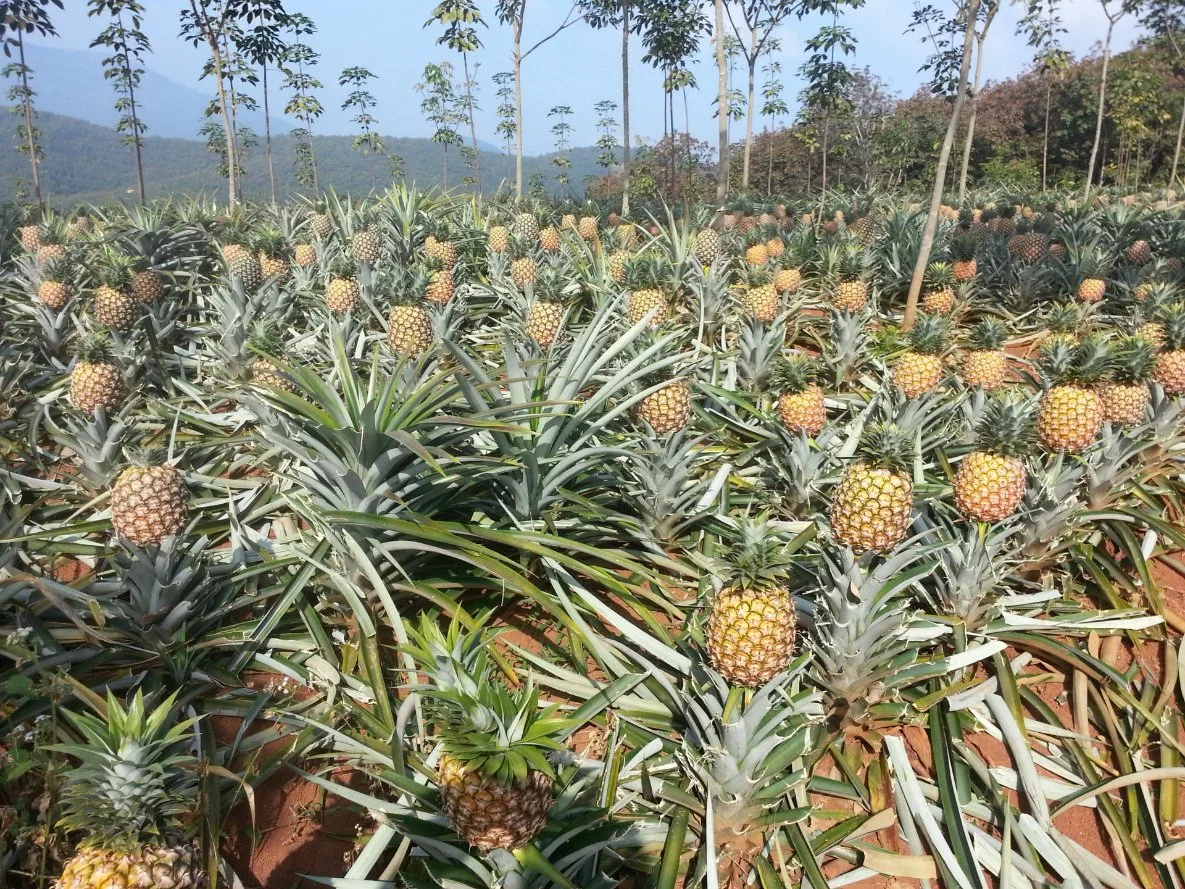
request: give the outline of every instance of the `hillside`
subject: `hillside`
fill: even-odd
[[[135,171],[133,155],[114,130],[69,117],[42,112],[39,119],[44,155],[40,171],[47,199],[58,206],[82,202],[98,203],[134,199]],[[196,139],[146,137],[143,154],[149,198],[202,193],[221,194],[225,186],[217,173],[217,159]],[[352,149],[350,136],[327,136],[314,140],[321,186],[345,193],[363,193],[371,191],[369,158]],[[426,139],[385,137],[389,149],[404,158],[406,179],[426,188],[442,184],[442,148]],[[27,157],[15,150],[0,151],[0,200],[15,197],[19,184],[29,182]],[[290,137],[281,136],[275,139],[277,186],[282,198],[301,192],[293,176],[295,144]],[[268,198],[269,190],[266,161],[261,144],[246,161],[245,195],[253,199]],[[570,179],[574,192],[582,194],[584,177],[601,173],[595,163],[596,147],[573,149]],[[484,190],[495,190],[505,176],[513,177],[513,160],[502,155],[482,152]],[[525,176],[540,172],[553,192],[555,188],[552,154],[524,159]],[[464,174],[457,150],[449,152],[449,185],[456,188]],[[379,188],[390,183],[384,163],[376,163]]]

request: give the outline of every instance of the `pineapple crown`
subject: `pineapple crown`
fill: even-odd
[[[337,252],[330,260],[327,267],[330,279],[351,279],[355,278],[358,272],[358,262],[352,257],[343,252]]]
[[[626,273],[626,283],[629,290],[656,289],[662,290],[668,271],[666,262],[663,257],[655,253],[643,253],[632,256],[627,262]]]
[[[1093,334],[1083,338],[1078,344],[1072,346],[1062,341],[1056,341],[1043,345],[1038,356],[1038,364],[1043,375],[1050,385],[1089,385],[1100,381],[1105,378],[1110,366],[1110,346],[1102,336]]]
[[[55,216],[45,220],[40,226],[39,231],[40,242],[42,246],[51,244],[56,245],[64,244],[68,239],[67,222],[61,217]]]
[[[871,271],[872,258],[868,250],[858,244],[847,244],[843,248],[839,258],[838,269],[840,279],[848,281],[867,279]]]
[[[45,263],[41,269],[41,277],[42,281],[48,281],[66,283],[71,281],[73,277],[73,268],[69,261],[57,258],[54,258]]]
[[[285,350],[280,327],[273,319],[265,318],[255,322],[248,338],[248,347],[260,355],[271,357],[282,358]]]
[[[180,832],[182,818],[195,806],[197,794],[196,758],[188,753],[195,719],[170,724],[176,696],[170,696],[149,713],[139,690],[125,710],[109,691],[105,717],[66,711],[67,717],[83,738],[82,743],[56,745],[50,748],[79,760],[79,765],[68,773],[63,802],[64,812],[59,822],[65,828],[85,832],[82,846],[124,852],[138,852],[145,844],[169,840]]]
[[[914,445],[912,438],[905,430],[893,423],[877,423],[866,428],[861,437],[859,448],[860,455],[867,463],[899,471],[905,471],[913,457]]]
[[[1101,278],[1105,277],[1110,264],[1107,256],[1103,249],[1096,245],[1090,245],[1079,250],[1073,258],[1080,279],[1095,278]]]
[[[1024,457],[1031,451],[1035,438],[1036,406],[1032,400],[1004,393],[988,401],[976,426],[975,438],[978,449],[1005,457]]]
[[[924,354],[936,355],[942,352],[945,346],[949,330],[948,322],[943,317],[935,315],[919,315],[914,326],[907,335],[907,341],[912,351]]]
[[[110,336],[106,329],[101,328],[83,337],[78,346],[77,353],[79,360],[91,363],[109,363],[111,356],[111,341]]]
[[[1185,349],[1185,302],[1174,302],[1163,306],[1157,316],[1163,327],[1163,344],[1161,350],[1167,352]]]
[[[1128,335],[1115,340],[1111,352],[1111,363],[1109,377],[1115,382],[1127,385],[1144,384],[1152,375],[1156,362],[1156,348],[1143,337]]]
[[[715,571],[726,588],[756,590],[787,586],[787,576],[793,571],[794,541],[787,541],[784,534],[770,524],[768,514],[739,518],[726,550]]]
[[[1055,303],[1047,311],[1044,317],[1044,324],[1047,329],[1056,333],[1071,333],[1076,332],[1081,323],[1080,309],[1076,305],[1069,303]]]
[[[390,276],[387,282],[392,298],[392,305],[419,305],[424,302],[431,272],[424,266],[399,266]]]
[[[113,251],[107,251],[100,260],[97,277],[100,284],[114,290],[122,291],[131,285],[134,265],[130,257]]]
[[[928,265],[925,274],[925,283],[928,288],[939,289],[953,286],[955,282],[951,265],[945,262],[933,262]]]
[[[494,636],[485,630],[467,631],[458,615],[445,632],[429,617],[423,617],[418,629],[409,630],[410,644],[404,648],[430,682],[415,689],[430,700],[429,711],[437,725],[442,744],[449,756],[488,777],[507,783],[525,778],[530,770],[553,774],[545,754],[562,748],[559,737],[580,723],[558,716],[559,705],[539,707],[539,693],[530,682],[515,692],[493,681],[488,648]]]
[[[269,257],[279,259],[286,258],[288,251],[288,242],[283,232],[275,228],[267,228],[260,232],[255,240],[255,245],[260,252]]]
[[[1001,349],[1008,335],[1008,328],[1003,322],[995,318],[984,318],[973,327],[968,336],[968,345],[975,350],[994,351]]]
[[[165,465],[167,455],[164,449],[156,446],[146,445],[145,446],[124,448],[123,455],[129,466],[142,469]]]
[[[805,390],[818,378],[819,362],[801,353],[793,352],[784,355],[778,360],[771,376],[772,383],[776,390],[784,394],[796,394]]]

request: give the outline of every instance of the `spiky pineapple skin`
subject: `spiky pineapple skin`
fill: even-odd
[[[426,299],[441,304],[445,304],[451,301],[455,293],[456,287],[452,271],[444,268],[433,271],[425,291]]]
[[[557,339],[563,318],[564,309],[562,304],[554,301],[546,300],[536,300],[528,309],[523,327],[527,333],[538,345],[546,347],[552,345]]]
[[[526,845],[543,829],[553,802],[551,777],[532,769],[524,779],[508,784],[484,776],[445,754],[437,770],[444,811],[455,832],[469,844],[485,852],[495,849],[513,850]]]
[[[835,492],[830,514],[831,530],[836,540],[858,552],[868,551],[886,552],[903,539],[912,516],[913,483],[905,473],[858,460],[845,471]]]
[[[758,243],[747,248],[745,252],[745,260],[751,265],[757,266],[765,264],[770,258],[766,243]]]
[[[1038,437],[1045,446],[1051,449],[1075,453],[1082,451],[1093,442],[1103,421],[1102,407],[1098,396],[1092,389],[1076,385],[1059,385],[1048,390],[1042,399],[1037,425]]]
[[[515,236],[521,240],[528,241],[535,239],[540,231],[539,221],[530,213],[519,213],[514,218],[511,225],[511,229]]]
[[[388,343],[393,352],[407,358],[416,358],[426,351],[432,343],[433,333],[432,321],[426,310],[420,306],[403,305],[393,307],[388,317]]]
[[[610,278],[616,283],[620,284],[625,282],[629,255],[624,249],[611,253],[608,259],[608,269]]]
[[[750,287],[742,292],[740,300],[742,307],[747,314],[765,323],[773,322],[776,318],[780,307],[777,293],[772,284]]]
[[[42,304],[56,311],[62,309],[67,303],[72,295],[71,288],[65,283],[60,281],[44,280],[38,287],[38,298]]]
[[[233,279],[237,279],[241,282],[244,289],[249,293],[254,291],[260,287],[263,281],[263,274],[258,257],[255,254],[245,251],[236,254],[232,258],[228,258],[228,276]]]
[[[315,237],[324,240],[329,238],[333,231],[333,224],[331,219],[327,214],[321,213],[316,213],[311,216],[311,228]]]
[[[799,392],[782,394],[778,402],[778,414],[787,431],[794,433],[801,431],[813,436],[821,432],[826,423],[826,406],[823,392],[817,385],[811,384]]]
[[[251,380],[257,385],[295,394],[297,390],[293,383],[280,369],[277,365],[263,358],[251,362]]]
[[[973,258],[965,260],[955,260],[952,266],[952,273],[957,283],[965,283],[975,276],[977,272],[977,260]]]
[[[183,529],[188,521],[188,510],[183,480],[179,472],[171,466],[162,465],[146,467],[133,466],[124,470],[115,481],[111,497],[111,511],[112,523],[119,536],[141,546],[159,542]]]
[[[351,243],[351,250],[354,257],[357,261],[366,263],[370,265],[375,265],[381,257],[381,240],[376,230],[369,228],[365,228],[355,233]]]
[[[642,321],[650,311],[656,310],[650,322],[652,327],[657,327],[666,321],[669,315],[669,304],[660,290],[646,288],[634,291],[629,294],[627,309],[627,320],[632,325]]]
[[[863,309],[867,304],[869,296],[869,288],[867,282],[861,281],[842,281],[837,287],[832,301],[834,306],[842,311],[857,312]]]
[[[980,387],[988,392],[998,388],[1004,384],[1007,371],[1007,354],[1001,350],[979,350],[967,351],[964,356],[960,374],[967,387]]]
[[[1135,265],[1143,265],[1150,261],[1152,257],[1151,247],[1147,240],[1140,239],[1135,241],[1129,246],[1125,252],[1125,256],[1129,262]]]
[[[509,232],[505,226],[499,225],[493,225],[489,230],[487,236],[487,246],[491,253],[500,254],[506,252],[509,248]]]
[[[263,281],[267,282],[274,281],[281,282],[285,280],[289,273],[288,264],[281,257],[271,256],[261,252],[258,257]]]
[[[1179,395],[1185,393],[1185,350],[1173,350],[1160,353],[1158,357],[1154,373],[1154,379],[1161,384],[1167,395]]]
[[[639,418],[648,423],[656,434],[665,434],[676,431],[686,425],[691,413],[691,392],[687,384],[680,381],[673,381],[647,396],[638,404],[637,411]]]
[[[793,657],[797,622],[791,593],[784,587],[771,587],[764,589],[734,589],[721,591],[713,601],[707,626],[707,648],[712,665],[730,684],[748,688],[761,687],[787,668]]]
[[[922,306],[926,313],[934,315],[948,315],[953,311],[955,303],[955,294],[953,288],[943,287],[928,291],[923,295]]]
[[[199,850],[191,845],[162,846],[151,845],[132,852],[123,852],[83,848],[65,864],[61,876],[54,884],[54,889],[203,889],[208,885]]]
[[[910,351],[902,355],[893,368],[892,373],[893,379],[898,388],[909,398],[916,397],[937,387],[943,377],[943,362],[938,356]]]
[[[1104,279],[1089,277],[1082,280],[1078,288],[1077,293],[1079,300],[1092,303],[1101,301],[1105,295],[1106,285]]]
[[[801,271],[796,268],[785,268],[778,271],[774,277],[774,286],[779,292],[789,294],[795,293],[801,286],[803,278]]]
[[[70,375],[71,399],[77,409],[92,414],[98,407],[108,411],[118,408],[122,395],[122,382],[118,368],[110,362],[79,361],[72,370]]]
[[[548,252],[552,252],[556,251],[560,248],[561,242],[559,231],[553,226],[548,226],[540,230],[539,237],[539,243],[541,248]]]
[[[510,265],[510,273],[512,281],[519,287],[524,287],[528,284],[536,284],[538,277],[538,268],[534,258],[527,256],[513,259]]]
[[[95,291],[93,303],[94,315],[100,323],[114,330],[124,332],[130,330],[135,322],[136,312],[136,303],[129,294],[106,286],[100,286]]]
[[[333,278],[328,283],[325,293],[326,304],[336,314],[344,314],[354,307],[360,299],[360,288],[355,278]]]
[[[719,257],[721,250],[721,240],[719,234],[714,229],[702,229],[695,237],[693,245],[693,252],[700,265],[709,266]]]
[[[302,268],[309,268],[315,264],[317,257],[316,250],[313,245],[305,243],[299,243],[293,249],[293,258],[295,263]]]
[[[130,286],[131,293],[140,303],[150,303],[162,298],[165,292],[164,282],[159,273],[151,269],[146,269],[134,273]]]
[[[1118,383],[1108,383],[1099,386],[1096,390],[1100,400],[1105,421],[1126,426],[1133,425],[1143,420],[1146,409],[1150,401],[1150,390],[1145,383],[1122,384]]]
[[[61,244],[43,244],[37,250],[37,260],[40,265],[45,265],[52,261],[63,261],[67,258],[68,254],[66,247]]]
[[[18,239],[23,249],[31,253],[35,252],[39,249],[41,241],[39,228],[36,224],[21,226],[18,230]]]
[[[981,451],[977,451],[967,455],[960,464],[954,480],[954,497],[956,508],[966,517],[973,520],[987,522],[998,522],[1014,514],[1024,496],[1026,485],[1026,473],[1023,461],[1015,457],[1008,457]]]

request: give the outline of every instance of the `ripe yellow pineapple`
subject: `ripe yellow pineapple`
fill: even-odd
[[[99,323],[113,330],[125,332],[131,329],[135,322],[137,307],[136,302],[129,292],[132,280],[131,261],[119,254],[107,253],[102,261],[98,275],[99,283],[92,296],[92,312]]]
[[[351,249],[354,257],[358,262],[367,264],[372,266],[377,264],[381,258],[382,240],[380,230],[378,226],[367,221],[356,230],[351,241]]]
[[[426,291],[426,295],[429,300],[436,303],[445,304],[451,301],[456,291],[456,286],[452,270],[443,268],[433,268],[430,272],[429,280]]]
[[[911,446],[906,434],[897,426],[890,424],[877,424],[866,429],[861,440],[859,458],[846,468],[834,494],[830,514],[831,532],[836,541],[858,551],[887,552],[904,538],[912,517],[913,483],[906,469]]]
[[[856,244],[849,244],[841,248],[833,246],[828,248],[824,256],[826,267],[834,281],[832,303],[839,310],[852,313],[859,312],[867,305],[869,298],[869,287],[870,257],[864,248]]]
[[[1102,406],[1095,387],[1107,370],[1108,358],[1107,348],[1100,338],[1092,336],[1083,339],[1075,348],[1058,342],[1042,346],[1039,362],[1043,378],[1048,387],[1042,397],[1038,423],[1038,435],[1042,444],[1051,449],[1074,453],[1083,451],[1095,440],[1103,421]]]
[[[701,230],[696,234],[693,244],[693,252],[696,259],[702,266],[710,266],[720,256],[722,244],[719,234],[711,228]]]
[[[775,289],[780,293],[791,294],[796,293],[801,286],[803,278],[802,273],[799,268],[789,268],[783,267],[775,273],[773,281]]]
[[[266,229],[256,238],[257,257],[260,268],[262,282],[277,282],[281,283],[286,280],[290,273],[289,262],[289,253],[287,240],[283,233],[276,229]]]
[[[539,244],[542,249],[547,252],[553,252],[558,251],[561,245],[561,240],[559,232],[554,226],[548,225],[540,230],[539,235]]]
[[[948,315],[953,311],[955,303],[954,278],[951,268],[946,262],[933,262],[926,269],[924,285],[925,289],[922,298],[922,307],[924,311],[932,315]]]
[[[55,311],[62,310],[73,295],[72,280],[73,276],[67,263],[54,261],[49,263],[42,269],[37,294],[41,303]]]
[[[666,382],[639,402],[636,409],[638,417],[647,423],[656,434],[662,435],[677,431],[685,426],[691,415],[691,390],[687,383],[681,380],[675,379]]]
[[[18,228],[18,239],[23,249],[31,253],[35,253],[40,246],[40,226],[36,224],[26,224]]]
[[[333,232],[333,223],[329,215],[322,208],[310,216],[310,227],[316,239],[325,240],[329,239]]]
[[[596,239],[598,232],[598,222],[596,216],[586,215],[580,218],[577,224],[577,231],[581,238],[590,242]]]
[[[1157,356],[1154,378],[1163,388],[1166,394],[1175,396],[1185,394],[1185,304],[1173,303],[1164,307],[1159,316],[1163,331],[1163,340]]]
[[[1096,246],[1088,246],[1077,252],[1076,261],[1076,269],[1079,280],[1077,291],[1078,300],[1088,303],[1096,303],[1102,300],[1106,293],[1108,263],[1104,251]]]
[[[997,397],[987,404],[976,431],[976,449],[961,460],[953,482],[955,506],[964,516],[975,521],[999,522],[1014,514],[1023,499],[1027,485],[1027,475],[1024,459],[1032,444],[1034,409],[1031,401]]]
[[[791,562],[785,553],[786,543],[764,518],[739,520],[735,536],[722,563],[713,573],[723,581],[723,587],[713,598],[706,628],[708,654],[713,667],[732,685],[754,689],[764,685],[788,667],[793,658],[797,621],[793,600],[786,582]]]
[[[540,230],[540,223],[534,214],[529,212],[521,212],[515,215],[511,225],[512,234],[523,243],[533,243],[538,237]]]
[[[488,248],[492,253],[499,254],[506,252],[509,248],[509,232],[505,226],[496,224],[490,227],[487,237],[487,242]]]
[[[317,257],[317,252],[313,245],[306,243],[298,243],[293,249],[293,258],[296,264],[302,268],[309,268],[315,264]]]
[[[616,283],[621,284],[625,283],[628,264],[630,254],[624,250],[617,250],[609,255],[607,264],[610,278]]]
[[[945,345],[948,327],[945,320],[938,316],[920,315],[908,336],[909,349],[897,359],[892,369],[893,382],[909,398],[914,398],[937,387],[942,380],[944,367],[942,355]]]
[[[568,212],[561,215],[561,219],[560,224],[563,229],[567,231],[574,231],[577,227],[577,219],[574,213]]]
[[[1007,329],[1003,323],[993,318],[985,318],[973,328],[968,338],[968,347],[963,356],[960,372],[961,378],[968,387],[980,387],[987,391],[994,390],[1004,384],[1007,376],[1007,354],[1003,347],[1007,334]]]
[[[814,436],[821,432],[827,421],[824,394],[815,381],[818,363],[798,353],[791,353],[781,358],[775,368],[771,384],[779,394],[778,413],[783,424],[790,433],[802,432],[809,436]]]
[[[134,271],[130,285],[130,292],[135,299],[142,303],[151,303],[164,297],[165,291],[164,279],[157,270],[144,266],[140,266]]]
[[[119,369],[111,359],[107,338],[102,335],[93,335],[83,339],[79,349],[78,359],[70,373],[70,388],[71,400],[77,409],[89,414],[100,408],[109,411],[115,410],[121,404],[123,393],[122,379]]]
[[[977,241],[973,236],[965,234],[955,238],[952,247],[953,262],[951,268],[952,276],[957,283],[964,283],[972,279],[978,271],[976,255]]]
[[[754,269],[746,277],[746,285],[740,294],[740,304],[745,313],[764,323],[769,323],[775,320],[779,314],[780,304],[778,293],[774,286],[770,275],[762,269]]]
[[[1125,426],[1133,425],[1142,421],[1150,400],[1149,382],[1156,364],[1156,347],[1152,344],[1133,335],[1118,339],[1112,346],[1109,377],[1097,387],[1105,421]]]
[[[765,238],[758,234],[746,240],[747,245],[744,254],[745,261],[752,266],[758,266],[763,265],[768,261],[770,257]]]
[[[331,263],[328,282],[325,291],[326,304],[334,314],[342,315],[351,310],[361,298],[361,291],[355,274],[356,269],[353,263],[344,256],[339,256]]]
[[[182,530],[188,521],[187,497],[181,474],[172,466],[160,463],[156,455],[149,453],[133,453],[128,456],[132,464],[117,476],[111,494],[111,516],[113,527],[119,536],[139,546],[158,544],[168,537]]]
[[[37,262],[42,266],[52,261],[65,262],[69,257],[69,251],[66,245],[67,237],[66,231],[60,220],[55,218],[41,226],[39,237],[39,244],[36,250]]]
[[[633,257],[627,265],[626,281],[629,292],[626,310],[627,321],[631,325],[636,324],[644,319],[649,313],[654,312],[649,323],[653,329],[666,322],[670,314],[670,305],[663,287],[665,282],[667,269],[663,260],[655,255],[644,254]]]
[[[172,716],[176,695],[168,697],[154,710],[147,713],[140,690],[125,709],[109,690],[105,714],[102,718],[86,712],[64,711],[83,739],[81,743],[56,745],[56,750],[79,761],[79,765],[66,773],[61,827],[83,833],[75,855],[66,863],[53,889],[112,889],[140,887],[155,889],[204,889],[208,885],[199,848],[185,841],[183,820],[198,807],[198,762],[192,754],[193,719],[176,723]]]
[[[511,280],[520,288],[525,287],[529,284],[533,285],[538,279],[538,263],[528,248],[523,242],[512,242],[512,256],[509,268]]]

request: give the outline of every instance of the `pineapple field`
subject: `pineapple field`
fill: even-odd
[[[941,210],[912,324],[909,288],[928,217],[896,192],[825,193],[820,199],[641,208],[628,220],[607,205],[539,202],[395,187],[382,195],[222,207],[193,200],[2,219],[0,444],[4,454],[0,537],[0,885],[15,887],[612,887],[741,886],[1172,887],[1185,881],[1185,526],[1185,206],[1171,190],[1062,199],[984,190]]]

